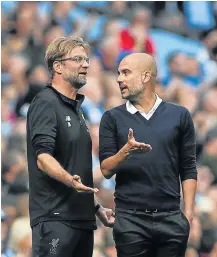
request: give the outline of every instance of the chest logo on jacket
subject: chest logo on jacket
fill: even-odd
[[[70,120],[71,122],[71,117],[70,116],[66,116],[65,122],[66,120],[68,127],[71,127],[71,123]]]

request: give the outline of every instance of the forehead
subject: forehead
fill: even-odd
[[[132,71],[137,69],[138,67],[138,63],[136,63],[136,61],[131,58],[127,58],[123,59],[119,65],[118,71],[119,69],[119,71],[127,69]]]
[[[68,56],[70,56],[70,57],[79,55],[83,56],[87,56],[87,52],[85,50],[82,46],[78,46],[74,47],[69,53]]]
[[[119,70],[128,69],[130,69],[131,71],[132,66],[130,61],[129,60],[125,58],[124,61],[123,59],[119,65]]]

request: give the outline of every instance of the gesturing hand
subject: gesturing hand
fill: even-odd
[[[130,128],[129,130],[127,146],[128,146],[128,149],[127,149],[129,152],[134,151],[148,152],[152,150],[152,149],[151,145],[139,142],[136,141],[133,135],[133,130]]]
[[[115,220],[115,215],[113,211],[111,210],[113,209],[104,208],[101,206],[97,212],[96,214],[97,216],[104,225],[104,226],[109,227],[113,227]]]
[[[79,192],[90,192],[97,193],[99,190],[96,188],[94,188],[88,187],[82,184],[80,176],[76,175],[74,175],[72,181],[71,186],[72,184],[72,187],[76,189]]]

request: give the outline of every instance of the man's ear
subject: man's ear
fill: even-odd
[[[150,71],[146,71],[142,73],[142,82],[144,83],[148,82],[151,78],[151,72]]]
[[[61,74],[62,72],[62,66],[60,62],[56,61],[53,63],[53,69],[56,73]]]

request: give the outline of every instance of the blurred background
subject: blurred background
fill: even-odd
[[[92,48],[91,64],[88,76],[88,83],[80,91],[87,96],[83,105],[83,110],[93,139],[93,171],[95,186],[100,189],[98,196],[100,202],[107,207],[114,208],[113,196],[115,185],[114,178],[109,180],[103,179],[99,168],[98,149],[98,137],[99,123],[102,115],[106,110],[123,103],[116,80],[117,76],[117,65],[123,57],[132,52],[145,52],[153,55],[156,59],[158,67],[158,81],[156,90],[160,97],[165,100],[185,106],[191,112],[195,125],[197,141],[198,189],[196,197],[195,214],[191,229],[186,257],[217,257],[217,25],[217,2],[142,2],[106,1],[34,2],[1,1],[1,143],[2,161],[1,182],[2,206],[1,215],[1,252],[3,257],[31,257],[31,230],[29,226],[28,207],[28,175],[26,157],[26,116],[29,105],[34,97],[50,80],[44,61],[44,54],[47,46],[54,39],[61,36],[72,34],[82,37],[89,42]],[[94,257],[115,257],[116,253],[111,229],[105,228],[99,222],[99,227],[95,234]]]

